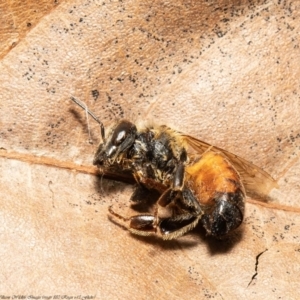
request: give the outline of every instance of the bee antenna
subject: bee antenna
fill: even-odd
[[[105,140],[105,129],[103,123],[90,111],[86,105],[74,97],[72,96],[71,95],[70,99],[83,109],[100,125],[101,135],[102,138],[104,142]]]

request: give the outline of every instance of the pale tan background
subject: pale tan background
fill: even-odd
[[[89,296],[99,299],[241,299],[299,299],[300,255],[299,177],[300,53],[299,45],[300,15],[299,1],[196,1],[103,1],[96,1],[16,1],[0,3],[1,24],[0,33],[0,163],[0,221],[0,293],[7,296],[19,295],[52,296],[56,295]],[[262,167],[279,181],[281,188],[273,194],[273,204],[290,206],[290,211],[272,209],[248,203],[244,225],[224,241],[215,241],[206,237],[200,228],[176,241],[163,242],[156,239],[137,238],[109,221],[107,211],[108,205],[126,203],[132,190],[131,186],[106,180],[100,181],[96,176],[45,165],[51,157],[58,163],[90,165],[99,139],[99,127],[90,120],[94,145],[89,144],[85,114],[69,100],[71,94],[82,100],[109,126],[116,118],[147,119],[170,125],[180,130],[238,154]],[[259,258],[256,268],[256,256],[267,249]],[[248,287],[256,269],[258,274]],[[41,155],[40,164],[35,163]]]

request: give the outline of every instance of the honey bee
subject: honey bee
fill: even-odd
[[[277,183],[269,174],[253,164],[227,151],[176,131],[164,125],[158,126],[145,126],[139,127],[127,120],[120,120],[106,135],[104,126],[100,120],[80,102],[74,98],[70,98],[88,112],[100,125],[102,141],[99,146],[94,157],[93,164],[99,167],[103,173],[108,170],[118,173],[127,172],[134,177],[136,184],[135,189],[130,199],[134,203],[148,201],[146,195],[152,191],[157,192],[153,213],[140,213],[127,218],[115,212],[111,206],[109,210],[110,214],[122,221],[130,232],[140,235],[157,235],[165,239],[173,239],[181,236],[195,227],[198,223],[202,224],[208,235],[219,238],[229,233],[241,225],[244,215],[246,195],[266,196],[272,188],[277,188]]]

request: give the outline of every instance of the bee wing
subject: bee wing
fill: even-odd
[[[248,196],[257,197],[261,200],[267,200],[269,192],[274,188],[278,188],[277,182],[266,172],[257,166],[242,158],[230,152],[220,148],[211,145],[205,142],[188,135],[183,135],[184,140],[187,144],[191,148],[196,151],[196,154],[190,154],[196,156],[205,152],[206,151],[210,151],[222,153],[232,164],[238,172],[241,178]]]

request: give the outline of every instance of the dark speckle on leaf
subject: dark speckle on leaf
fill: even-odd
[[[97,90],[92,90],[92,95],[95,101],[96,100],[97,100],[99,96],[99,91]]]

